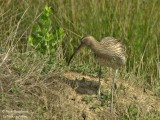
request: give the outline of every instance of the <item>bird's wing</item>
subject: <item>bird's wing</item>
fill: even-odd
[[[107,65],[112,64],[109,66],[113,66],[111,67],[115,68],[117,67],[115,66],[120,66],[124,64],[125,64],[126,60],[126,49],[124,45],[120,42],[121,41],[112,37],[106,37],[104,38],[100,41],[101,47],[99,51],[99,54],[97,54],[98,57],[106,61],[104,62],[109,64]],[[115,67],[113,67],[114,65]]]
[[[101,47],[102,51],[101,49],[101,54],[105,57],[106,57],[110,56],[111,58],[114,57],[119,57],[117,58],[122,57],[126,57],[126,47],[120,42],[121,41],[112,37],[106,37],[104,38],[100,41],[100,42],[102,49]]]

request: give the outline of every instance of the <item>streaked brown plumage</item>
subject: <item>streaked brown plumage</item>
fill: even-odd
[[[115,71],[114,74],[115,72],[113,79],[111,93],[112,97],[111,106],[111,111],[112,113],[113,105],[113,99],[114,83],[115,79],[118,69],[126,63],[126,53],[125,46],[121,44],[121,42],[116,39],[112,37],[107,37],[103,38],[99,43],[93,36],[87,36],[82,39],[81,43],[71,56],[68,63],[69,64],[74,55],[84,46],[86,45],[87,46],[93,51],[95,55],[97,60],[99,61],[100,65],[110,67]],[[101,86],[100,81],[100,76],[99,78],[99,85],[98,94],[100,97],[100,90]]]

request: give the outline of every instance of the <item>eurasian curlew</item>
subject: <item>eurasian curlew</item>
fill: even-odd
[[[113,107],[113,103],[114,85],[115,79],[119,68],[125,64],[126,62],[126,53],[125,46],[121,44],[121,42],[116,39],[112,37],[107,37],[103,38],[99,43],[93,36],[86,36],[88,37],[84,37],[81,41],[81,44],[76,48],[74,52],[71,56],[68,62],[68,64],[69,64],[74,55],[85,45],[93,51],[96,57],[96,58],[99,62],[101,66],[105,66],[110,67],[112,68],[114,72],[112,84],[111,91],[111,104],[110,111],[112,112]],[[101,82],[100,81],[101,72],[101,68],[100,66],[99,77],[99,81],[98,96],[100,97]]]

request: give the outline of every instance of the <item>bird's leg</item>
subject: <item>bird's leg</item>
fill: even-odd
[[[101,80],[100,80],[102,72],[101,71],[101,66],[100,66],[98,74],[99,81],[98,92],[98,98],[102,97],[101,96],[100,93],[101,95]]]
[[[118,69],[117,69],[113,71],[113,78],[111,90],[111,102],[110,111],[112,114],[113,110],[113,103],[114,89],[114,85],[115,81],[118,71]]]

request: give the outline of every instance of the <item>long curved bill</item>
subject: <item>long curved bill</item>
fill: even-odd
[[[72,59],[77,52],[82,48],[84,44],[82,42],[74,51],[70,58],[68,62],[68,66],[69,65]]]

